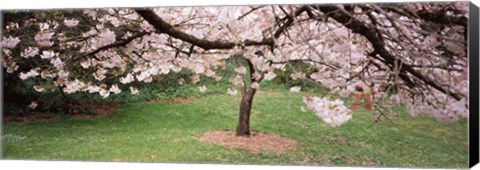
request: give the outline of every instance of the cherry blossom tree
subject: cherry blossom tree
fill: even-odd
[[[260,82],[276,78],[275,70],[283,70],[295,63],[304,63],[316,69],[313,73],[296,72],[290,75],[292,79],[299,79],[313,83],[343,96],[350,96],[360,89],[370,94],[368,100],[373,105],[368,107],[385,116],[388,106],[404,104],[411,115],[428,114],[446,122],[468,117],[467,42],[468,3],[464,2],[436,3],[362,4],[322,5],[290,5],[203,7],[167,7],[147,9],[116,8],[51,11],[20,11],[4,13],[2,48],[2,60],[7,76],[17,77],[21,80],[33,79],[44,83],[34,86],[34,91],[43,92],[59,89],[67,95],[78,92],[96,93],[105,98],[127,90],[136,95],[141,93],[132,82],[152,82],[153,77],[189,69],[194,75],[192,79],[194,84],[203,76],[219,80],[223,78],[217,71],[225,69],[225,60],[234,60],[236,76],[229,80],[234,85],[226,92],[236,96],[240,90],[241,97],[236,135],[250,136],[250,114],[256,90],[261,89]],[[339,126],[353,117],[344,101],[323,96],[305,96],[304,104],[330,126]],[[301,87],[291,87],[290,92],[301,92]],[[203,86],[198,89],[204,93],[209,86]]]

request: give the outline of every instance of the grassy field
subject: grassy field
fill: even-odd
[[[263,87],[255,97],[250,126],[253,130],[276,134],[298,141],[300,145],[296,149],[282,154],[264,153],[254,154],[241,149],[229,148],[197,141],[193,138],[209,131],[225,129],[235,130],[240,96],[231,96],[227,94],[213,94],[187,99],[175,104],[162,102],[153,103],[139,102],[125,104],[111,116],[86,119],[68,119],[44,122],[8,123],[3,125],[3,159],[13,159],[107,161],[197,163],[246,164],[316,165],[325,166],[369,166],[392,167],[429,167],[466,168],[468,164],[467,125],[466,120],[449,124],[444,124],[427,117],[419,117],[413,118],[398,108],[400,112],[398,118],[394,120],[399,126],[386,122],[369,127],[372,117],[371,113],[360,110],[353,111],[353,119],[340,127],[332,128],[323,122],[311,112],[301,113],[302,97],[307,92],[291,93],[285,88],[268,89]]]

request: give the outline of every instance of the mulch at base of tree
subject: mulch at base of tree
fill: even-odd
[[[197,140],[208,143],[220,145],[228,147],[239,148],[244,149],[253,153],[265,152],[278,153],[276,154],[282,153],[295,148],[298,146],[298,142],[288,138],[277,136],[277,135],[260,132],[252,131],[250,137],[244,137],[236,136],[235,132],[224,130],[214,131],[208,132],[199,137],[196,137]]]

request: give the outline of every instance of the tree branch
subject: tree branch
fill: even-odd
[[[215,49],[230,49],[234,48],[237,43],[233,42],[215,41],[211,41],[203,39],[200,39],[194,36],[181,31],[177,30],[169,24],[162,19],[151,10],[139,9],[134,10],[141,16],[149,23],[158,31],[169,35],[173,37],[197,46],[206,50]],[[274,42],[272,38],[264,39],[262,41],[244,40],[243,45],[247,46],[251,46],[266,45],[273,46]]]
[[[456,25],[460,25],[464,27],[467,27],[468,25],[468,18],[464,17],[465,16],[459,17],[457,17],[445,15],[446,14],[441,12],[431,13],[429,12],[424,10],[420,10],[415,13],[421,18],[421,19],[432,22],[441,24],[450,25],[454,24]]]
[[[289,27],[293,24],[294,20],[294,18],[302,13],[308,9],[307,6],[302,6],[293,13],[293,15],[287,15],[286,17],[288,18],[286,22],[274,33],[273,37],[277,38]]]
[[[373,30],[369,28],[362,22],[352,16],[345,13],[335,6],[312,6],[313,8],[321,11],[325,14],[332,18],[354,32],[359,34],[363,36],[370,41],[376,53],[380,55],[384,59],[384,63],[388,65],[393,66],[396,61],[395,57],[385,48],[385,43],[379,37],[377,33]],[[441,86],[431,79],[423,75],[419,72],[409,66],[404,64],[403,62],[399,61],[402,66],[400,71],[404,74],[399,75],[402,79],[408,82],[412,81],[406,73],[409,73],[415,77],[421,80],[428,85],[458,100],[462,99],[461,95],[460,95]]]
[[[131,36],[126,39],[118,41],[114,43],[103,46],[97,49],[86,54],[85,55],[85,56],[89,56],[94,55],[99,52],[105,50],[112,48],[117,47],[125,46],[126,45],[135,39],[141,37],[150,33],[151,32],[140,32]]]

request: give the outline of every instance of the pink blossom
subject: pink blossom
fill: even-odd
[[[98,44],[97,47],[103,46],[115,42],[116,38],[116,36],[114,32],[108,29],[106,29],[101,32],[100,32],[98,40]]]
[[[89,86],[84,90],[87,91],[90,93],[94,93],[99,92],[102,90],[100,87],[96,86]]]
[[[139,95],[139,90],[137,88],[131,87],[130,88],[131,94],[134,95]]]
[[[297,86],[293,86],[295,87],[291,87],[290,90],[292,92],[300,92],[301,91],[301,87]]]
[[[234,95],[237,95],[237,90],[234,88],[228,88],[227,91],[228,94],[236,96]]]
[[[69,82],[65,83],[65,89],[64,87],[63,91],[68,94],[74,93],[78,91],[80,91],[85,87],[85,83],[82,83],[84,82],[78,80],[77,78],[76,80],[72,81],[67,81]]]
[[[43,51],[41,55],[41,58],[44,59],[49,59],[55,56],[56,54],[52,51]]]
[[[203,86],[199,87],[199,91],[203,93],[206,92],[207,88],[204,84]]]
[[[149,77],[151,76],[149,71],[144,71],[142,72],[136,76],[137,80],[139,81],[143,81]]]
[[[316,115],[320,118],[326,123],[333,127],[339,126],[347,121],[353,117],[347,113],[351,112],[350,111],[344,104],[343,102],[338,99],[332,101],[327,98],[319,98],[315,96],[313,97],[304,97],[304,102],[307,106],[310,109],[314,111]]]
[[[197,74],[199,74],[204,73],[205,69],[201,64],[195,64],[193,67],[193,72]]]
[[[255,82],[253,82],[250,86],[250,88],[254,89],[258,89],[259,87],[259,83]]]
[[[36,47],[29,47],[25,49],[24,52],[21,53],[21,56],[25,58],[28,58],[33,57],[39,53],[39,49]]]
[[[49,78],[53,78],[57,75],[54,73],[52,73],[48,70],[43,70],[40,74],[43,79]]]
[[[253,77],[255,80],[260,80],[262,78],[262,74],[257,72],[254,72]]]
[[[126,77],[122,78],[120,78],[120,82],[123,84],[127,84],[133,82],[134,80],[134,76],[133,78],[132,74],[128,73]]]
[[[23,73],[20,73],[20,79],[25,80],[29,78],[38,76],[40,74],[35,70],[33,69],[28,72],[26,73],[21,72]]]
[[[44,87],[36,85],[37,86],[33,86],[34,90],[38,92],[42,92],[46,89]]]
[[[110,91],[109,90],[101,89],[99,92],[100,95],[104,98],[106,98],[110,95]]]
[[[164,64],[160,65],[160,73],[163,74],[168,74],[170,72],[170,68],[171,70],[174,66],[170,64]]]
[[[211,77],[215,76],[215,72],[213,70],[209,69],[207,69],[204,74],[206,75],[204,76]]]
[[[125,23],[121,22],[118,18],[108,15],[106,15],[98,20],[103,23],[104,23],[108,22],[112,24],[115,27],[117,27]]]
[[[86,9],[82,12],[85,12],[83,13],[90,17],[94,19],[96,19],[97,14],[97,10],[95,9]]]
[[[87,69],[91,66],[91,62],[88,60],[82,62],[79,64],[83,67],[81,68]]]
[[[69,73],[68,71],[61,70],[57,73],[59,78],[61,79],[65,79],[66,81],[67,77],[68,79]]]
[[[78,26],[80,22],[73,18],[63,18],[60,22],[50,19],[44,23],[37,19],[30,19],[20,23],[5,23],[6,31],[1,43],[4,56],[2,62],[8,73],[14,73],[21,66],[40,67],[26,73],[19,73],[22,79],[38,76],[38,71],[45,82],[58,76],[55,85],[69,87],[64,89],[70,93],[81,91],[97,92],[103,97],[121,92],[117,85],[100,87],[92,85],[99,82],[87,82],[84,86],[80,82],[67,80],[76,77],[91,77],[82,75],[81,71],[94,70],[93,76],[98,81],[125,75],[116,80],[124,85],[135,81],[152,82],[154,76],[187,69],[195,74],[191,77],[193,85],[200,81],[200,74],[219,80],[223,78],[214,72],[226,68],[227,62],[241,56],[251,61],[255,68],[252,81],[243,76],[249,72],[244,66],[234,69],[238,75],[229,80],[233,85],[257,89],[260,79],[271,80],[277,76],[274,71],[285,71],[291,61],[305,59],[303,63],[308,70],[317,70],[312,74],[298,72],[289,76],[293,79],[311,78],[319,84],[342,96],[356,98],[351,108],[359,108],[361,103],[367,109],[375,109],[377,104],[373,105],[373,99],[388,99],[388,95],[374,90],[395,85],[406,87],[403,79],[388,81],[395,74],[385,62],[365,55],[375,50],[364,36],[353,33],[341,23],[328,20],[320,26],[305,13],[299,16],[295,16],[292,25],[288,26],[280,36],[273,39],[274,48],[263,45],[245,45],[246,40],[259,41],[270,38],[281,25],[277,25],[276,15],[285,16],[277,6],[252,11],[241,19],[236,19],[249,11],[249,7],[167,8],[154,9],[155,13],[175,29],[206,40],[236,44],[233,49],[202,49],[197,43],[189,54],[191,43],[157,31],[146,21],[131,9],[112,9],[84,10],[84,14],[91,22],[93,27],[69,30],[64,28]],[[385,37],[385,51],[395,56],[406,65],[427,65],[438,66],[443,63],[454,62],[451,68],[459,71],[447,71],[443,69],[415,67],[414,70],[430,79],[443,88],[463,96],[461,100],[455,100],[447,94],[440,92],[424,83],[413,86],[411,91],[406,88],[400,88],[388,102],[400,105],[407,105],[408,111],[413,114],[428,114],[440,120],[452,120],[468,116],[468,101],[468,86],[467,60],[461,60],[465,53],[465,44],[459,43],[464,41],[463,26],[446,25],[436,34],[427,35],[417,30],[423,30],[422,25],[408,17],[399,15],[395,16],[400,32],[392,27],[392,23],[380,11],[371,14],[379,21],[380,37]],[[338,126],[349,120],[351,116],[340,101],[321,98],[312,98],[305,101],[307,107],[313,110],[318,117],[331,126]],[[107,45],[124,40],[138,33],[138,31],[153,32],[135,39],[123,46],[100,51],[93,56],[82,58],[81,56]],[[456,12],[446,12],[447,16],[464,16],[468,9],[468,3],[452,3],[447,6]],[[435,46],[443,46],[454,53],[452,62],[442,56],[443,49]],[[438,5],[413,5],[432,12],[439,11]],[[368,25],[376,25],[359,15],[353,16]],[[20,34],[24,31],[33,26],[40,28],[29,34]],[[230,88],[226,91],[234,96],[238,93],[236,88]],[[47,86],[33,86],[36,91],[46,90]],[[301,92],[301,87],[290,87],[291,92]],[[297,5],[285,9],[289,12],[296,11]],[[76,74],[69,77],[67,69],[75,70]],[[353,10],[357,13],[365,12],[359,6]],[[130,88],[131,93],[138,95],[139,90]],[[132,27],[117,28],[128,22]],[[105,11],[108,15],[99,15],[96,11]],[[79,60],[73,60],[69,55],[79,56]],[[262,51],[262,57],[253,53],[257,51]],[[207,91],[206,86],[202,86],[198,90]],[[416,81],[415,75],[405,74]],[[34,59],[38,54],[44,61]],[[419,39],[412,35],[419,35],[424,38]],[[33,38],[35,42],[24,42]],[[87,70],[77,70],[78,66]],[[62,50],[68,53],[59,55]],[[357,85],[356,81],[366,84]],[[368,92],[367,96],[359,91]],[[423,91],[420,95],[415,91]],[[59,29],[61,24],[66,26]]]
[[[16,47],[21,40],[17,37],[15,37],[9,36],[8,38],[4,37],[2,41],[2,47],[5,48],[9,48],[11,49]]]
[[[171,68],[175,73],[179,73],[182,69],[182,67],[176,66],[175,66]]]
[[[222,78],[222,76],[214,75],[213,77],[216,81],[220,81]]]
[[[63,68],[64,64],[62,60],[60,58],[56,57],[57,58],[51,59],[50,63],[56,68]]]
[[[53,41],[52,43],[50,40],[54,34],[54,33],[46,31],[41,31],[37,33],[34,38],[37,43],[39,46],[48,47],[53,45]]]
[[[264,79],[267,80],[271,80],[275,78],[276,76],[277,75],[273,72],[272,71],[268,72],[268,73],[264,75]]]
[[[74,19],[65,19],[64,22],[65,26],[69,27],[73,27],[77,25],[79,22],[78,20]]]
[[[47,23],[39,23],[40,32],[41,31],[48,30],[50,27],[51,26]]]
[[[237,75],[237,76],[234,77],[229,80],[230,82],[236,86],[243,86],[243,81],[242,77]]]
[[[8,68],[7,69],[7,73],[12,73],[18,70],[19,66],[15,63],[17,62],[4,62],[4,67]]]
[[[106,75],[105,75],[107,72],[108,71],[102,68],[100,68],[94,73],[93,74],[94,78],[99,81],[101,81],[106,78]]]

